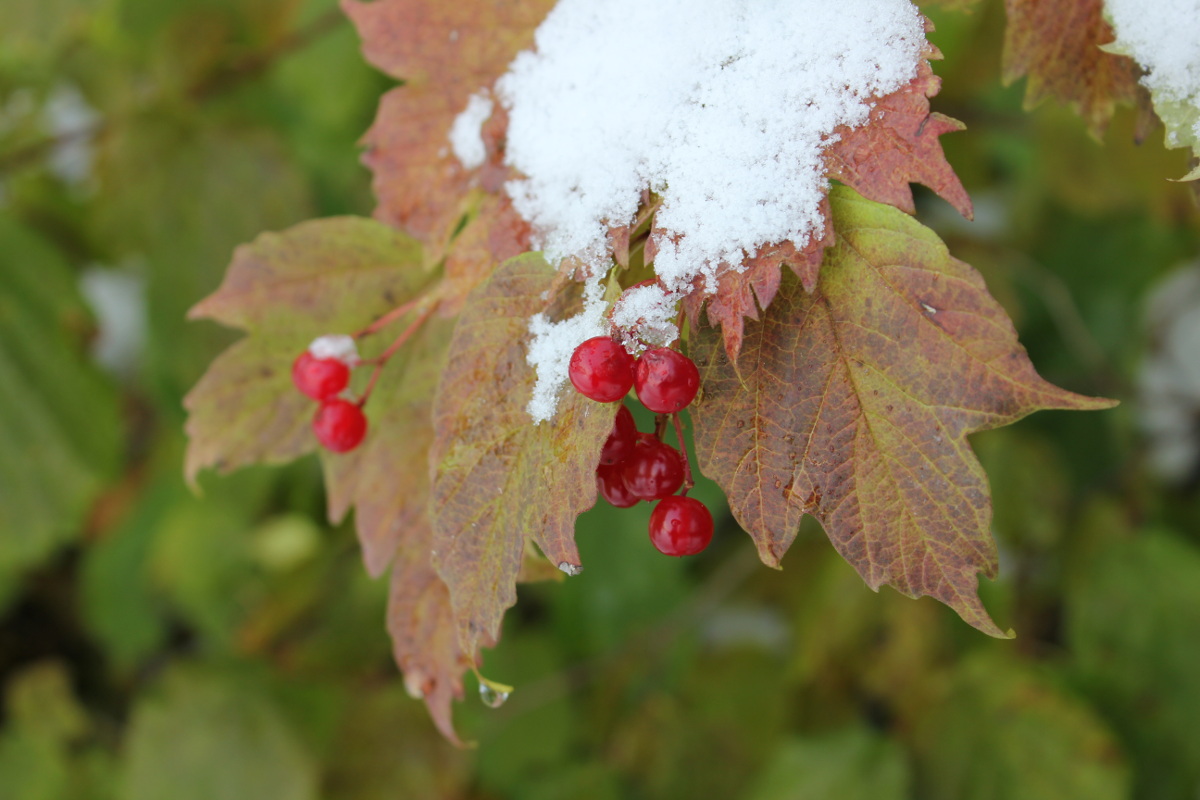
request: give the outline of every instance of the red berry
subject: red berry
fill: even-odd
[[[633,452],[637,437],[636,425],[631,413],[626,406],[621,405],[616,415],[613,428],[602,449],[600,457],[600,465],[614,465],[625,461]]]
[[[618,508],[626,508],[634,506],[640,499],[631,493],[626,484],[620,465],[601,465],[597,468],[596,474],[598,491],[610,504]]]
[[[690,358],[672,349],[663,347],[649,350],[642,354],[636,365],[634,384],[638,398],[648,409],[656,413],[673,413],[687,406],[695,397],[700,383],[698,370]]]
[[[634,382],[634,359],[621,344],[608,337],[601,336],[586,340],[575,349],[569,363],[569,376],[572,383],[579,392],[588,398],[601,402],[611,402],[619,400],[627,394]]]
[[[296,387],[304,394],[315,400],[322,401],[333,398],[348,386],[350,375],[350,368],[346,363],[335,358],[318,358],[306,349],[295,360],[292,367],[292,380]]]
[[[714,527],[712,516],[703,503],[690,497],[682,496],[669,496],[658,502],[651,515],[649,525],[649,536],[654,547],[663,554],[673,556],[694,555],[704,550],[712,539]]]
[[[649,501],[664,498],[679,490],[684,480],[684,470],[683,461],[679,451],[667,444],[652,439],[639,441],[632,454],[621,466],[625,483],[631,494],[640,499]]]
[[[367,428],[367,420],[360,407],[354,403],[341,399],[333,399],[322,402],[312,422],[313,431],[320,444],[328,450],[339,453],[347,452],[354,449],[363,441]]]

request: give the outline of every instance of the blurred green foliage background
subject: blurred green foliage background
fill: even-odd
[[[1200,486],[1194,461],[1200,393],[1185,380],[1200,359],[1164,368],[1176,426],[1155,444],[1139,428],[1154,424],[1139,374],[1169,350],[1179,327],[1144,310],[1152,287],[1200,255],[1200,215],[1189,187],[1166,180],[1186,173],[1187,154],[1162,150],[1160,133],[1135,147],[1133,112],[1120,112],[1103,144],[1066,108],[1021,109],[1022,86],[999,85],[1003,5],[992,1],[972,16],[933,12],[945,86],[933,106],[969,125],[943,143],[977,203],[978,221],[967,225],[935,197],[919,190],[920,216],[987,277],[1045,377],[1070,389],[1122,399],[1114,412],[1046,413],[973,439],[992,481],[1003,574],[982,592],[996,619],[1017,629],[1015,641],[990,641],[934,602],[869,591],[812,525],[806,525],[778,573],[757,565],[750,542],[728,519],[708,554],[684,561],[661,558],[645,540],[647,510],[594,509],[577,526],[587,572],[566,582],[526,586],[482,672],[518,688],[496,711],[469,697],[457,710],[460,730],[479,747],[459,752],[439,739],[420,704],[405,696],[384,628],[385,585],[366,578],[350,526],[327,527],[316,460],[205,479],[199,496],[182,484],[182,396],[233,334],[183,315],[217,284],[236,244],[315,216],[370,213],[373,200],[355,148],[389,82],[362,63],[355,33],[329,0],[17,0],[0,6],[0,799],[179,800],[441,798],[664,798],[940,800],[1191,800],[1200,790]],[[1180,293],[1174,305],[1200,313],[1200,300]],[[712,484],[699,491],[720,508]]]

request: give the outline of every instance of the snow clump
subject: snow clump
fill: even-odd
[[[874,100],[898,89],[915,77],[926,45],[923,17],[907,0],[611,0],[561,0],[535,33],[535,49],[519,54],[496,86],[496,99],[510,111],[505,161],[523,176],[506,186],[517,210],[534,228],[536,245],[552,264],[570,256],[582,261],[597,286],[612,263],[605,231],[633,219],[644,188],[659,194],[655,268],[659,282],[613,321],[623,327],[635,313],[643,329],[674,338],[675,301],[699,278],[711,289],[721,271],[738,268],[763,245],[790,240],[802,245],[824,226],[819,207],[827,186],[821,159],[838,126],[866,123]],[[539,422],[554,414],[553,399],[566,377],[557,367],[596,325],[550,326],[535,317],[529,361],[540,375],[530,413]],[[456,141],[470,139],[456,124]],[[472,117],[462,128],[483,122]]]

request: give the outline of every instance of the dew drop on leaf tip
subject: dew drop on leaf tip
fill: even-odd
[[[486,682],[481,681],[479,685],[479,692],[480,698],[484,705],[490,708],[498,708],[504,704],[512,693],[511,687],[499,688],[499,685],[492,685]]]

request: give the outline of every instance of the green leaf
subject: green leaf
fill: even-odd
[[[0,440],[5,444],[0,451],[0,583],[44,558],[59,544],[77,536],[82,517],[113,472],[120,457],[122,428],[115,393],[107,380],[83,357],[83,343],[91,324],[90,315],[79,296],[70,269],[59,252],[31,232],[0,215]]]
[[[1129,796],[1129,775],[1119,747],[1109,731],[1088,707],[1058,690],[1053,684],[1014,661],[983,655],[962,661],[950,680],[941,702],[923,711],[917,722],[914,745],[917,758],[920,797],[939,800],[986,797],[996,800],[1123,800]]]
[[[43,661],[28,666],[12,675],[6,687],[6,726],[0,733],[0,784],[5,800],[57,800],[67,797],[80,800],[110,800],[113,784],[113,760],[109,753],[92,744],[93,724],[71,689],[71,678],[64,664],[54,661]]]
[[[1072,670],[1082,688],[1127,742],[1136,767],[1138,798],[1184,798],[1193,796],[1200,776],[1200,740],[1196,735],[1196,722],[1200,717],[1200,687],[1196,667],[1200,660],[1200,550],[1170,533],[1150,531],[1129,539],[1118,540],[1077,561],[1067,594],[1066,634],[1074,659]]]
[[[275,135],[265,130],[218,124],[190,127],[164,113],[134,118],[102,140],[96,163],[102,200],[92,218],[97,240],[127,257],[146,260],[149,278],[147,296],[149,334],[146,355],[148,375],[166,405],[175,404],[208,363],[232,339],[227,331],[186,322],[186,310],[217,285],[232,248],[266,230],[277,230],[311,216],[308,188]]]
[[[434,407],[435,440],[430,461],[436,466],[432,494],[435,566],[449,588],[465,652],[497,641],[503,611],[516,602],[515,588],[527,539],[531,539],[552,563],[574,569],[581,564],[574,541],[575,518],[596,502],[595,470],[600,449],[612,426],[616,406],[596,403],[574,392],[565,392],[554,419],[535,425],[526,410],[536,376],[524,357],[529,316],[546,310],[555,302],[556,274],[537,253],[506,261],[468,300],[451,340],[448,363],[437,392]]]
[[[786,740],[778,745],[767,766],[745,796],[746,800],[807,800],[811,798],[836,798],[840,800],[904,800],[909,797],[909,769],[904,753],[898,744],[867,728],[854,727],[824,736]]]
[[[125,747],[126,759],[120,794],[122,800],[239,800],[268,797],[277,800],[316,800],[317,790],[316,768],[279,711],[262,695],[228,677],[194,670],[176,669],[167,673],[157,691],[142,697],[134,709]]]
[[[703,471],[724,488],[736,519],[754,539],[764,564],[778,566],[805,513],[818,517],[834,545],[874,590],[887,583],[908,596],[931,595],[955,609],[966,622],[991,635],[1004,637],[976,596],[978,573],[994,578],[999,564],[989,530],[991,512],[986,477],[965,440],[968,433],[1013,422],[1038,408],[1103,408],[1112,404],[1060,390],[1037,376],[1004,313],[973,269],[953,258],[933,233],[896,209],[864,200],[843,186],[830,193],[837,242],[827,250],[816,290],[810,294],[789,274],[761,320],[749,325],[736,367],[722,354],[720,332],[704,326],[692,340],[692,355],[700,368],[704,394],[694,411],[697,457]]]

